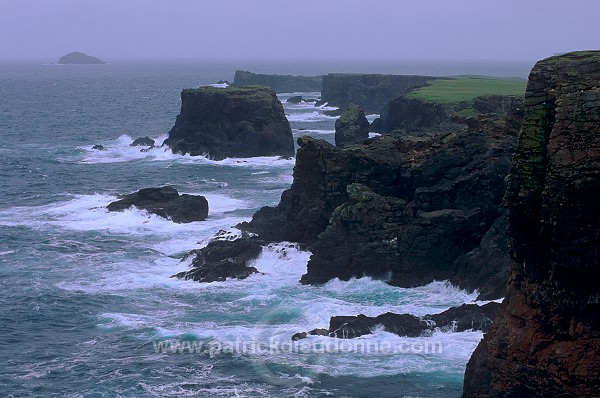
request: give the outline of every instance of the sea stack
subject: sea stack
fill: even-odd
[[[525,101],[525,117],[511,169],[505,199],[508,210],[509,227],[508,232],[514,262],[506,296],[495,322],[477,348],[467,365],[463,397],[597,397],[600,390],[600,200],[600,50],[565,54],[539,61],[531,71]]]
[[[341,146],[359,143],[368,138],[369,128],[369,123],[361,107],[355,104],[350,104],[344,113],[336,120],[335,127],[335,140],[336,146]]]
[[[235,88],[221,88],[205,87],[194,89],[183,89],[181,96],[182,103],[180,112],[165,144],[169,146],[174,153],[189,154],[193,156],[204,155],[216,160],[233,157],[282,156],[289,157],[294,155],[294,144],[290,125],[285,116],[283,107],[272,88],[261,86],[250,86]]]
[[[96,57],[79,52],[76,51],[65,55],[59,59],[58,64],[105,64],[105,62],[101,60]]]

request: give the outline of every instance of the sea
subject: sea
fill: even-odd
[[[207,244],[211,239],[236,237],[234,225],[247,220],[262,206],[278,204],[281,193],[291,185],[294,160],[269,157],[218,160],[178,155],[161,146],[143,152],[129,144],[137,137],[148,136],[162,144],[179,111],[181,89],[231,81],[237,68],[263,73],[311,75],[333,72],[360,72],[434,75],[485,75],[526,77],[531,64],[502,62],[216,61],[147,61],[114,61],[104,65],[57,65],[35,61],[0,61],[0,397],[460,397],[464,370],[470,355],[482,337],[482,332],[435,331],[431,336],[405,338],[376,329],[371,335],[349,340],[315,336],[293,343],[290,337],[299,332],[328,327],[330,316],[363,314],[373,316],[387,312],[425,315],[476,300],[477,292],[467,293],[441,280],[412,290],[394,287],[373,279],[333,280],[321,286],[304,286],[299,283],[311,254],[289,241],[267,245],[254,265],[260,272],[246,279],[204,284],[171,278],[176,273],[189,269],[192,259],[186,254]],[[168,184],[182,193],[205,195],[211,209],[207,220],[181,225],[137,209],[109,214],[105,207],[119,195]],[[292,94],[317,99],[321,93],[279,93],[295,137],[307,135],[333,142],[335,117],[323,114],[328,108],[305,103],[294,105],[285,102]],[[105,151],[92,150],[93,145],[104,145]]]

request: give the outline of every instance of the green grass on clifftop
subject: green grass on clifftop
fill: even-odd
[[[471,101],[476,97],[486,95],[507,95],[524,96],[527,83],[527,79],[515,78],[499,78],[480,76],[458,76],[429,81],[429,85],[416,89],[407,95],[411,97],[427,101],[451,104],[456,104],[467,101]]]

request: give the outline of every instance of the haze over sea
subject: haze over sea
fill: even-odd
[[[193,397],[238,396],[447,397],[460,396],[465,365],[481,337],[481,332],[437,333],[430,337],[406,339],[382,331],[352,341],[409,348],[406,353],[360,352],[322,349],[336,339],[315,336],[308,338],[309,352],[292,352],[284,347],[294,333],[327,326],[331,315],[377,315],[388,311],[423,315],[475,300],[476,294],[467,294],[440,281],[415,289],[400,289],[366,278],[344,282],[335,280],[317,288],[298,284],[310,255],[287,242],[267,247],[255,265],[261,273],[244,280],[205,284],[169,278],[173,274],[187,269],[191,260],[179,261],[189,250],[202,247],[220,230],[236,232],[229,227],[248,219],[262,206],[277,204],[282,191],[291,185],[294,160],[273,158],[228,159],[219,162],[200,157],[175,155],[161,147],[144,152],[128,145],[137,137],[150,136],[161,145],[180,110],[180,90],[232,79],[236,68],[265,73],[314,75],[331,72],[364,72],[433,75],[471,74],[526,77],[531,64],[482,63],[310,63],[206,63],[192,62],[113,63],[105,65],[49,65],[22,62],[0,63],[0,320],[0,397]],[[201,194],[209,200],[210,216],[205,221],[179,225],[135,209],[109,214],[104,207],[122,193],[170,184],[182,193]],[[295,137],[307,134],[333,142],[334,118],[323,114],[324,108],[284,103],[292,94],[280,94]],[[195,352],[172,352],[172,343],[195,343]],[[253,350],[215,350],[237,342],[260,348]],[[442,347],[441,352],[429,353],[417,349],[434,343]],[[318,99],[319,93],[299,93],[305,97]],[[105,146],[107,151],[91,150],[96,143]]]

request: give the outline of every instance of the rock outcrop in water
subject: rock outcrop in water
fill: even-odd
[[[235,72],[233,86],[239,87],[260,85],[261,86],[268,86],[274,89],[277,93],[292,92],[317,92],[321,91],[322,76],[300,76],[282,75],[258,74],[246,71],[241,71],[239,70]]]
[[[293,336],[292,340],[298,340],[309,335],[326,335],[339,338],[354,338],[373,333],[374,330],[379,329],[405,337],[417,337],[425,335],[430,335],[436,330],[447,332],[461,332],[469,330],[487,331],[496,316],[500,304],[491,302],[481,306],[474,304],[464,304],[458,307],[453,307],[438,314],[419,317],[409,314],[386,313],[375,317],[369,317],[364,315],[350,316],[335,316],[330,319],[329,327],[324,333],[324,329],[318,329],[305,333],[299,333]]]
[[[548,58],[537,63],[530,74],[525,103],[525,118],[511,169],[505,200],[508,208],[509,235],[514,261],[507,294],[494,324],[476,349],[467,366],[463,397],[597,397],[600,390],[600,174],[600,51],[574,53]]]
[[[335,144],[340,147],[351,144],[359,143],[368,138],[369,128],[369,123],[362,109],[357,104],[350,104],[341,116],[335,121]]]
[[[381,109],[386,105],[388,101],[401,95],[413,89],[424,85],[436,77],[423,76],[401,75],[361,74],[329,74],[322,77],[321,103],[328,103],[329,105],[344,108],[352,103],[360,105],[366,113],[379,113]]]
[[[174,188],[167,186],[158,188],[146,188],[134,193],[122,196],[120,200],[110,203],[107,207],[108,211],[123,211],[128,209],[133,206],[147,211],[158,216],[169,219],[177,223],[186,223],[205,220],[208,216],[208,203],[205,197],[185,194],[180,195]]]
[[[516,132],[507,131],[500,134],[483,130],[449,133],[442,130],[435,134],[387,136],[366,140],[365,144],[337,148],[326,142],[306,137],[300,138],[292,187],[283,193],[279,206],[261,208],[250,223],[241,224],[241,228],[258,234],[263,239],[275,241],[287,240],[305,243],[313,253],[302,283],[319,284],[334,278],[345,280],[355,277],[369,276],[385,279],[394,285],[409,287],[425,284],[434,280],[447,279],[462,287],[480,289],[481,298],[502,298],[511,263],[506,248],[494,243],[501,237],[504,212],[501,202],[514,145]],[[485,263],[478,262],[491,257],[495,260]]]
[[[83,53],[76,51],[63,56],[59,59],[58,64],[105,64],[105,62],[101,60],[96,57],[87,55]]]
[[[239,88],[220,88],[204,87],[196,89],[184,89],[181,95],[182,102],[180,114],[164,143],[170,147],[174,153],[189,154],[193,156],[206,155],[216,160],[232,157],[281,156],[294,156],[294,146],[291,128],[285,116],[283,108],[274,91],[268,87],[252,86]]]
[[[140,137],[134,140],[130,145],[131,146],[142,146],[153,147],[155,144],[155,140],[152,139],[146,136],[144,137]]]
[[[206,247],[195,251],[196,258],[193,261],[191,270],[176,274],[175,277],[182,279],[189,280],[189,279],[200,282],[220,282],[224,281],[228,278],[237,279],[244,279],[253,274],[258,272],[256,268],[248,265],[248,262],[257,258],[263,250],[260,242],[249,239],[239,239],[231,241],[224,240],[210,242]]]

